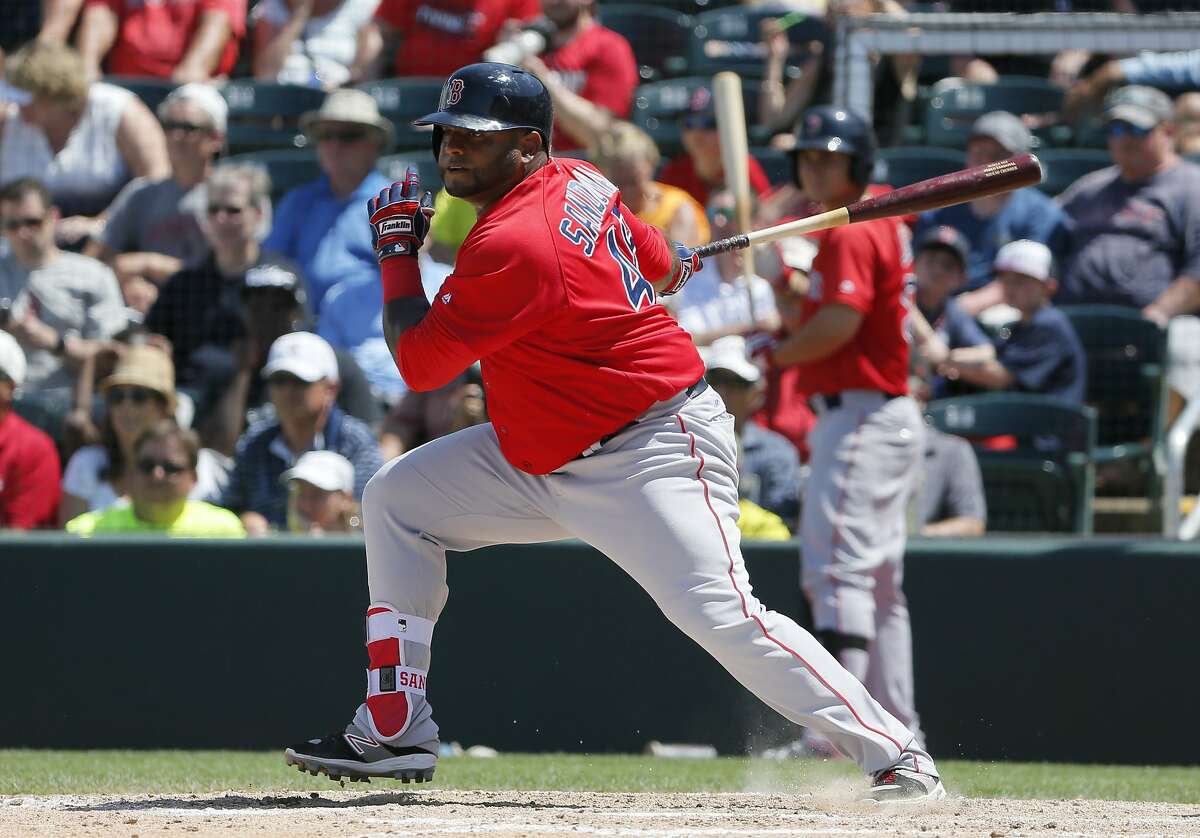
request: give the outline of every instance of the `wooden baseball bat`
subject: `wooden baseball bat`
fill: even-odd
[[[738,234],[751,233],[751,200],[749,175],[747,125],[744,108],[741,78],[735,72],[723,71],[713,77],[713,95],[722,164],[726,186],[732,194],[735,202],[735,215]],[[752,322],[756,323],[751,282],[754,268],[751,253],[748,248],[741,258],[743,279]]]
[[[712,242],[695,249],[700,256],[704,257],[790,236],[808,233],[858,222],[910,214],[966,202],[1039,183],[1043,177],[1041,164],[1033,154],[1023,154],[1013,158],[935,177],[839,208],[805,218]]]

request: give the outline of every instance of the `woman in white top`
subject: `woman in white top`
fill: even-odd
[[[88,84],[82,60],[74,49],[61,44],[35,42],[17,51],[8,61],[7,80],[23,101],[0,106],[0,185],[24,177],[36,177],[48,187],[63,216],[57,235],[61,241],[74,241],[99,231],[99,217],[123,185],[134,177],[168,178],[170,171],[163,131],[149,109],[128,90],[100,82]]]
[[[105,396],[107,409],[101,432],[102,444],[82,447],[68,461],[63,478],[63,496],[59,510],[60,525],[84,512],[106,508],[120,501],[127,495],[127,484],[134,468],[133,454],[138,438],[156,423],[175,414],[176,402],[173,365],[170,356],[160,348],[151,345],[127,346],[111,374],[101,382],[100,388]],[[197,468],[197,483],[190,495],[193,499],[206,500],[219,495],[226,470],[215,453],[202,448]]]
[[[355,53],[357,32],[372,17],[380,0],[261,0],[251,13],[254,24],[254,76],[260,80],[310,86],[330,90],[348,83]]]

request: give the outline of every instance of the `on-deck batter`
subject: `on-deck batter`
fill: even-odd
[[[414,390],[437,388],[480,359],[492,421],[432,441],[389,462],[368,484],[363,501],[371,605],[367,611],[368,686],[366,700],[343,730],[286,749],[287,762],[332,776],[431,779],[437,758],[438,732],[426,694],[432,633],[447,597],[446,551],[577,537],[597,547],[637,581],[672,621],[766,703],[789,719],[823,732],[875,778],[870,795],[878,800],[944,796],[933,761],[901,724],[809,634],[786,617],[767,610],[754,597],[739,549],[736,453],[732,418],[702,377],[703,365],[690,339],[656,300],[681,288],[700,260],[627,211],[615,187],[586,162],[548,157],[552,118],[549,96],[537,78],[508,64],[476,64],[460,69],[446,81],[437,111],[416,123],[434,125],[433,146],[448,192],[475,204],[480,216],[431,308],[424,300],[416,257],[432,211],[411,167],[407,178],[370,201],[384,283],[385,327],[403,377]]]

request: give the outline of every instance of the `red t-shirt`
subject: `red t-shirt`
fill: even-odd
[[[394,75],[446,77],[461,67],[481,61],[484,50],[495,44],[499,30],[508,19],[527,20],[541,15],[540,0],[382,0],[375,13],[375,18],[400,32],[403,40],[394,57]]]
[[[665,276],[670,252],[661,233],[643,222],[624,206],[616,189],[586,161],[552,158],[548,164],[523,180],[479,218],[458,253],[455,266],[423,320],[401,336],[396,349],[400,371],[411,389],[427,390],[444,384],[480,358],[488,408],[503,454],[514,467],[534,475],[552,472],[601,438],[636,418],[655,402],[669,398],[700,378],[705,368],[689,336],[657,300],[649,281]]]
[[[215,75],[228,75],[237,61],[239,41],[246,33],[247,0],[87,0],[87,5],[106,5],[118,18],[118,32],[115,42],[106,59],[106,72],[113,75],[169,77],[186,54],[201,18],[207,11],[221,11],[227,14],[232,34],[223,50]]]
[[[684,152],[665,164],[656,180],[685,190],[703,206],[707,205],[713,187],[702,180],[697,173],[691,156]],[[750,186],[760,198],[766,195],[771,187],[765,172],[756,159],[750,156],[748,170]],[[722,180],[715,185],[719,189],[724,185]]]
[[[628,41],[617,33],[600,25],[593,25],[559,48],[545,53],[541,57],[548,68],[557,72],[562,83],[575,94],[606,109],[619,118],[627,118],[631,108],[635,89],[639,80],[636,61]],[[554,151],[572,150],[582,147],[555,125],[551,145]]]
[[[810,276],[810,290],[802,306],[801,320],[806,323],[823,304],[846,304],[864,315],[859,329],[851,339],[831,355],[816,361],[798,365],[805,389],[811,393],[835,393],[850,389],[870,389],[896,394],[908,393],[909,348],[904,321],[907,310],[903,297],[911,267],[910,231],[901,219],[892,218],[837,227],[820,234],[819,247]]]
[[[51,437],[11,412],[0,423],[0,528],[29,529],[55,526],[57,510],[61,497],[61,468],[58,454]]]

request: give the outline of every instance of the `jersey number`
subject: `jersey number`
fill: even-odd
[[[637,259],[632,234],[617,205],[613,206],[612,213],[617,223],[609,228],[607,234],[607,246],[610,254],[622,271],[622,280],[630,303],[635,311],[640,309],[643,304],[654,304],[656,300],[654,288],[649,281],[645,279],[640,270]]]

